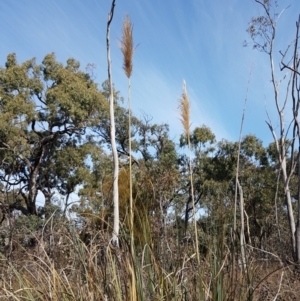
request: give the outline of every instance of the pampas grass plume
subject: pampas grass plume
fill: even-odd
[[[186,85],[185,81],[183,81],[183,92],[179,102],[179,109],[181,117],[181,119],[180,120],[183,126],[185,134],[186,134],[188,138],[190,134],[190,107],[189,100],[187,92]]]
[[[130,20],[130,18],[127,14],[123,23],[122,35],[122,39],[120,42],[120,47],[123,54],[123,68],[127,77],[130,78],[132,71],[132,58],[134,50],[132,33],[133,29],[133,27]]]

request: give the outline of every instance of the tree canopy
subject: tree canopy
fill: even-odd
[[[19,64],[15,54],[9,54],[4,68],[0,68],[0,156],[1,160],[0,173],[0,179],[8,190],[15,189],[22,198],[13,199],[9,205],[10,209],[19,209],[26,214],[37,214],[36,200],[38,192],[43,193],[47,204],[49,202],[55,189],[65,195],[73,191],[75,186],[82,181],[82,171],[87,153],[87,147],[90,142],[88,138],[88,129],[98,124],[103,111],[107,110],[107,104],[104,97],[88,74],[80,71],[80,63],[73,59],[69,59],[65,66],[57,61],[53,53],[45,56],[41,64],[37,64],[35,58]]]

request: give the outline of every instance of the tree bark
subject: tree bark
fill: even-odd
[[[43,146],[36,159],[34,163],[36,163],[31,167],[30,178],[28,186],[28,190],[29,190],[27,202],[27,207],[29,214],[37,215],[36,206],[36,198],[38,193],[38,189],[37,178],[40,167],[41,162],[43,158],[45,151],[45,146]]]

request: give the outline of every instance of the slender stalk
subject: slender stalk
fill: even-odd
[[[130,198],[130,220],[131,246],[131,250],[133,256],[134,246],[134,214],[133,205],[132,186],[132,165],[131,146],[131,97],[131,89],[130,76],[128,79],[128,127],[129,147],[129,174],[130,174],[129,178]]]
[[[126,75],[128,79],[128,129],[129,165],[129,179],[130,201],[130,219],[131,247],[132,257],[134,253],[134,213],[133,208],[132,185],[132,167],[131,144],[131,84],[130,80],[132,72],[132,58],[134,50],[132,33],[133,29],[129,16],[127,15],[123,23],[122,38],[120,45],[121,50],[123,54],[123,68]]]
[[[237,226],[236,216],[237,214],[237,203],[238,199],[237,195],[239,190],[240,198],[240,214],[241,220],[240,239],[241,257],[242,255],[243,272],[247,271],[246,270],[245,248],[244,225],[244,212],[243,195],[243,191],[241,186],[239,182],[239,165],[240,155],[242,136],[243,127],[247,102],[251,76],[253,69],[253,64],[252,64],[249,77],[244,105],[242,116],[241,125],[240,127],[239,140],[237,158],[236,174],[235,187],[235,195],[234,210],[233,233],[233,254],[235,254],[235,245]],[[234,287],[233,284],[235,280],[236,271],[236,267],[235,256],[233,256],[232,265],[231,287]],[[235,292],[232,293],[235,294]]]
[[[129,182],[130,204],[130,229],[131,251],[131,255],[133,259],[133,266],[130,266],[131,280],[132,287],[131,292],[132,290],[131,300],[136,300],[136,279],[135,270],[134,235],[134,212],[133,207],[132,184],[132,173],[131,136],[131,84],[130,80],[132,72],[132,58],[134,50],[133,43],[132,30],[133,30],[131,22],[129,16],[127,15],[123,23],[123,27],[122,38],[120,45],[121,50],[123,54],[123,68],[126,75],[128,79],[128,136],[129,158]]]
[[[195,200],[194,196],[193,179],[192,162],[191,153],[190,132],[190,107],[185,80],[183,83],[183,92],[182,96],[180,100],[179,106],[181,117],[181,121],[187,138],[189,153],[189,172],[190,176],[191,194],[192,199],[193,215],[194,226],[195,236],[196,252],[198,264],[200,267],[200,261],[199,246],[198,239],[197,224],[196,217]]]
[[[188,135],[188,140],[189,158],[189,171],[190,175],[191,191],[192,200],[193,212],[193,220],[194,224],[195,238],[196,250],[197,260],[200,267],[200,263],[199,244],[198,240],[197,223],[196,217],[195,200],[194,195],[193,180],[192,161],[191,154],[190,135]]]

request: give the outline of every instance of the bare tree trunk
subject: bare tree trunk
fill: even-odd
[[[45,152],[45,147],[43,147],[36,160],[34,166],[31,167],[30,177],[28,185],[28,198],[27,207],[29,214],[35,215],[37,214],[36,207],[36,199],[38,192],[38,187],[37,178],[40,167],[41,162]]]
[[[293,98],[294,130],[292,136],[291,158],[290,167],[287,166],[287,150],[288,146],[286,138],[288,132],[285,128],[285,123],[284,116],[287,102],[289,98],[291,80],[293,77],[293,73],[287,85],[286,94],[283,103],[280,105],[279,90],[280,82],[276,81],[273,57],[273,49],[275,38],[277,21],[283,11],[279,14],[271,15],[271,8],[273,4],[271,0],[264,1],[258,0],[254,0],[264,8],[265,15],[257,18],[252,18],[251,23],[252,23],[248,30],[249,33],[254,43],[255,48],[268,54],[271,72],[271,82],[273,87],[275,103],[279,119],[280,133],[278,140],[274,128],[271,123],[270,118],[267,123],[273,136],[276,147],[283,182],[286,201],[292,248],[292,254],[294,261],[298,261],[298,250],[300,246],[300,226],[297,225],[297,233],[299,233],[299,244],[296,240],[296,226],[294,216],[294,211],[292,205],[292,199],[290,189],[290,180],[295,170],[296,166],[294,158],[294,147],[297,136],[299,137],[299,129],[296,124],[297,117],[299,106],[295,105],[295,101]],[[293,71],[295,71],[282,63],[283,67],[281,69],[287,68]],[[295,55],[297,51],[295,51],[293,60],[295,63]],[[296,41],[297,43],[298,36],[296,36]],[[284,59],[287,52],[283,56]],[[298,31],[298,24],[297,26],[297,33]],[[263,41],[259,40],[261,37]]]
[[[292,83],[292,98],[293,102],[294,124],[294,137],[297,136],[298,140],[298,171],[298,201],[297,220],[295,236],[296,246],[295,254],[296,260],[299,264],[300,258],[300,126],[298,116],[300,101],[300,85],[299,81],[300,77],[299,78],[300,73],[298,72],[299,68],[300,58],[299,60],[298,44],[299,36],[300,18],[300,14],[296,23],[296,36],[294,46],[293,58]]]
[[[295,261],[299,263],[300,259],[300,157],[298,152],[298,200],[297,221],[295,235],[295,241],[296,245],[295,252]],[[300,150],[300,145],[299,147],[299,152]]]
[[[114,107],[114,102],[113,85],[111,71],[110,47],[110,25],[113,18],[115,4],[115,0],[112,0],[111,10],[108,17],[107,30],[106,40],[107,48],[108,73],[108,78],[110,90],[110,127],[111,143],[113,155],[114,168],[113,177],[113,193],[114,215],[113,232],[111,242],[115,246],[119,247],[119,242],[118,238],[119,234],[119,195],[118,186],[119,166],[118,157],[115,139],[115,130]]]

